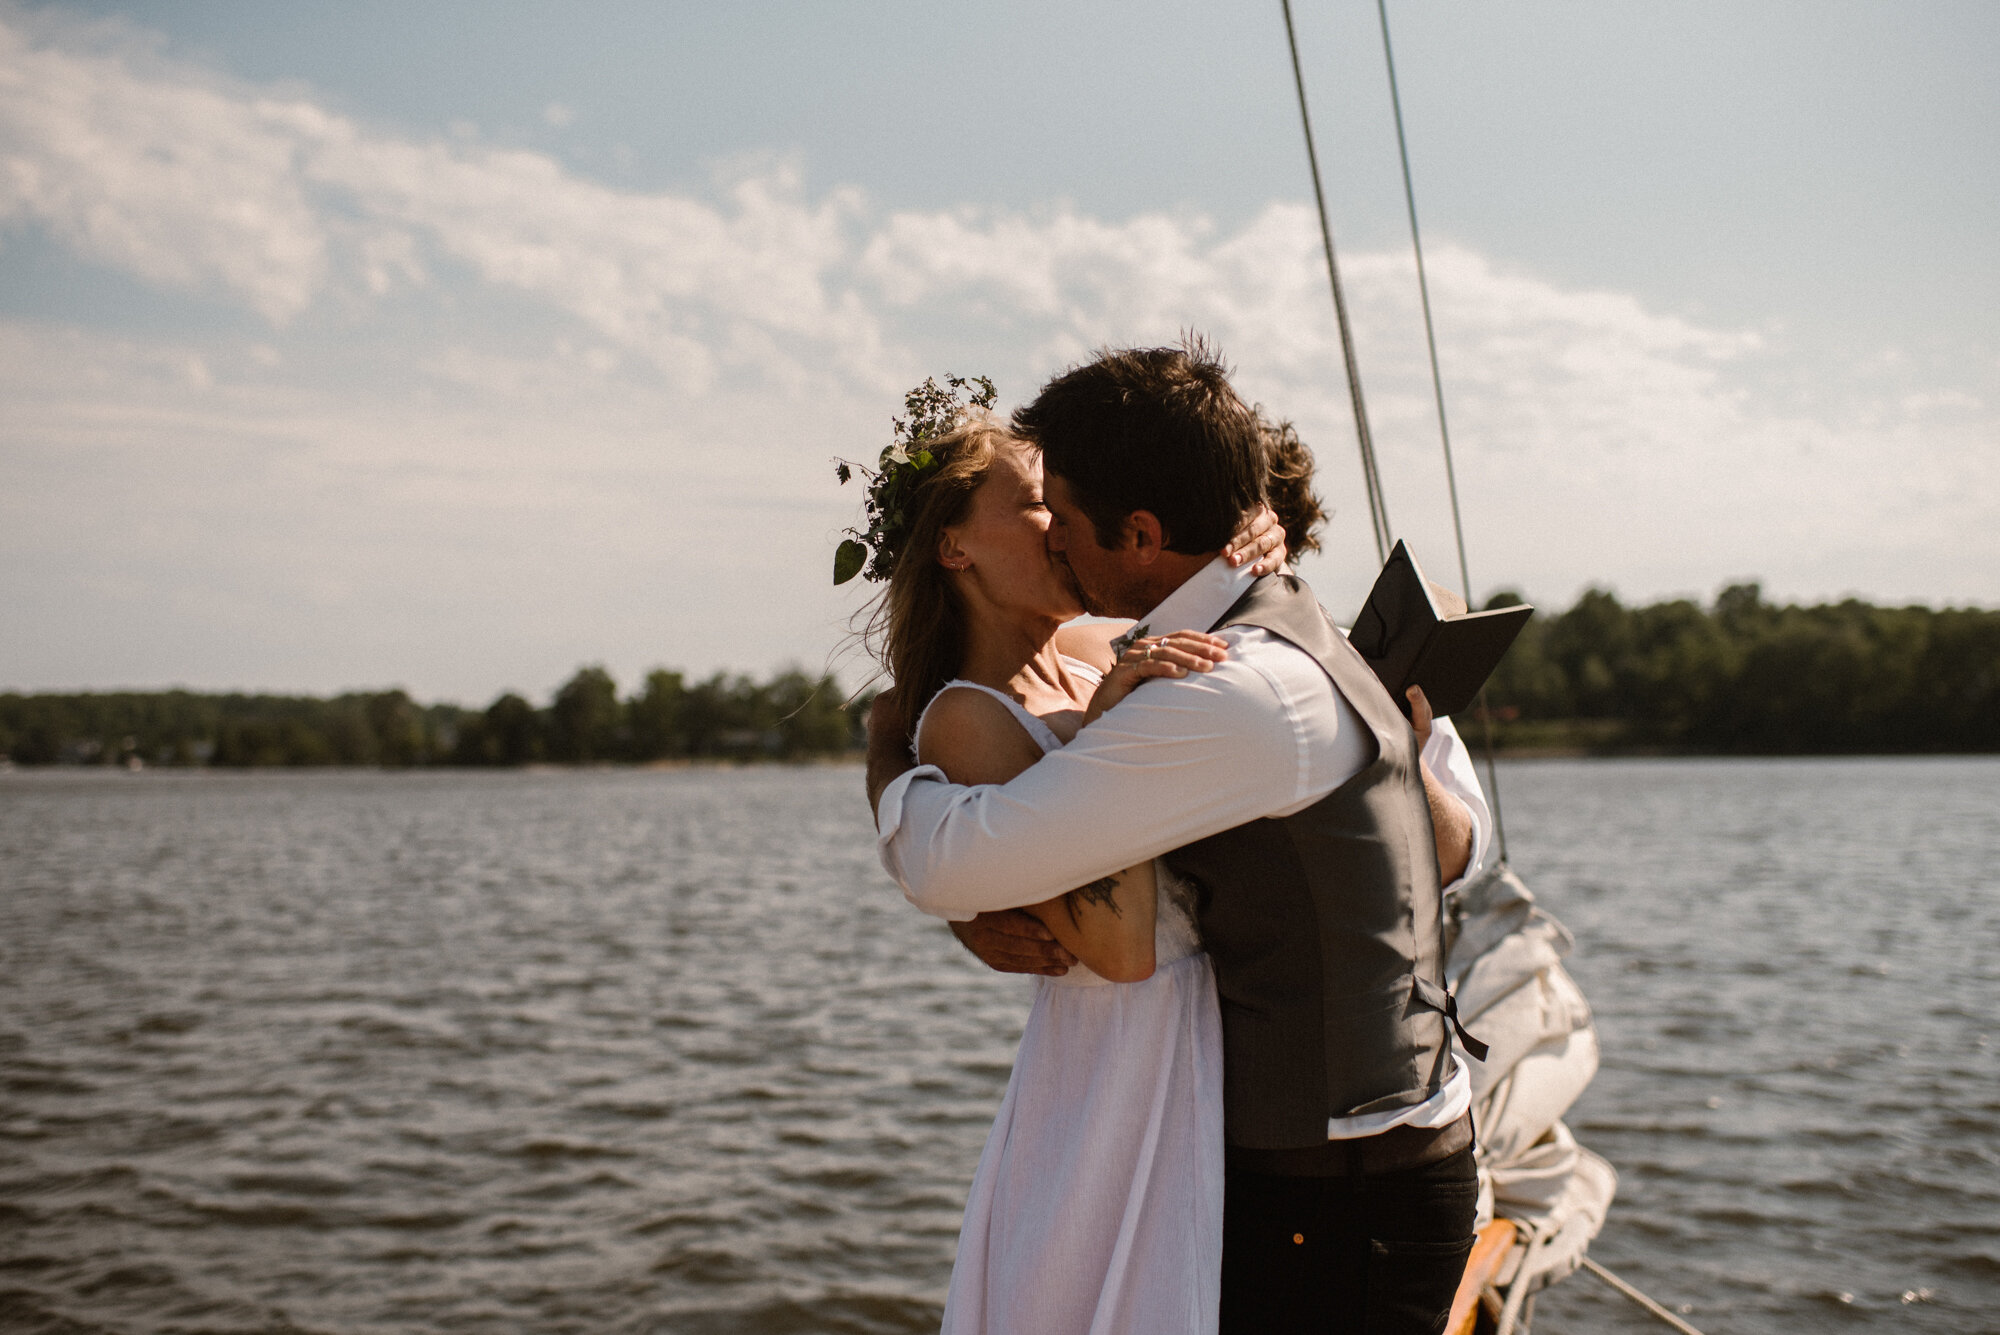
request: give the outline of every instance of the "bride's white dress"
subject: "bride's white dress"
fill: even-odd
[[[943,1335],[1210,1335],[1217,1330],[1223,1207],[1222,1044],[1213,973],[1192,925],[1184,890],[1158,865],[1157,971],[1144,982],[1114,985],[1078,965],[1061,978],[1039,977],[1009,1084],[972,1182],[943,1321]],[[1005,703],[1046,752],[1062,744],[1047,726],[1006,696],[971,683],[952,683],[986,691]]]

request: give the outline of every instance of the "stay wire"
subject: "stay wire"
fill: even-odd
[[[1289,0],[1281,0],[1317,209],[1355,423],[1378,560],[1387,563],[1392,534],[1364,401],[1353,338],[1339,273],[1308,107],[1291,8]]]
[[[1431,371],[1463,588],[1469,604],[1472,590],[1445,405],[1415,199],[1385,0],[1377,2],[1415,260]],[[1581,1258],[1581,1265],[1655,1317],[1685,1335],[1700,1335],[1699,1331],[1588,1256]],[[1491,800],[1502,861],[1508,859],[1498,791],[1491,717],[1483,687],[1477,699],[1485,733],[1485,759]],[[1503,1331],[1512,1327],[1529,1294],[1511,1291],[1501,1325]]]
[[[1468,605],[1472,604],[1473,594],[1445,404],[1415,198],[1385,1],[1377,0],[1378,11],[1413,247],[1436,409],[1440,430],[1462,587]],[[1501,862],[1508,862],[1508,851],[1499,795],[1492,718],[1483,684],[1476,701],[1483,728],[1484,758]]]
[[[1588,1256],[1581,1258],[1582,1266],[1640,1307],[1682,1335],[1701,1335],[1701,1332],[1619,1277]]]
[[[1378,553],[1386,563],[1389,529],[1364,404],[1318,165],[1289,0],[1281,0],[1336,314],[1341,336]],[[1463,590],[1470,605],[1472,589],[1425,267],[1385,0],[1377,0],[1412,241]],[[1648,1312],[1684,1335],[1701,1335],[1694,1328],[1586,1255],[1581,1265]],[[1485,761],[1496,835],[1503,864],[1508,856],[1497,782],[1491,714],[1483,687],[1477,700],[1484,729]],[[1524,1286],[1510,1295],[1502,1329],[1512,1329],[1528,1297]]]

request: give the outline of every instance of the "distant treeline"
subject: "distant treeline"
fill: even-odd
[[[1489,685],[1497,737],[1503,749],[1629,753],[1772,754],[2000,752],[2000,611],[1878,607],[1857,601],[1806,607],[1767,604],[1756,584],[1729,586],[1709,608],[1685,599],[1627,608],[1612,593],[1593,589],[1565,611],[1533,618]],[[627,698],[601,667],[585,667],[540,707],[515,694],[503,695],[482,711],[417,703],[401,690],[326,699],[185,692],[0,695],[0,751],[18,764],[83,763],[255,766],[379,765],[389,766],[636,762],[689,758],[794,759],[843,754],[861,747],[868,696],[849,703],[834,679],[787,671],[765,682],[721,674],[690,684],[680,672],[655,671]],[[1477,742],[1478,723],[1461,718],[1462,728]],[[1503,593],[1488,605],[1520,601]]]
[[[1488,684],[1498,741],[1506,749],[1558,748],[1606,753],[1655,751],[1710,754],[1911,753],[2000,752],[2000,611],[1871,606],[1856,600],[1817,606],[1777,606],[1765,601],[1757,584],[1724,588],[1710,608],[1685,599],[1627,608],[1612,593],[1593,589],[1560,615],[1537,614]],[[1503,593],[1488,606],[1521,601]],[[1475,741],[1478,724],[1460,720]]]
[[[680,672],[653,671],[634,695],[621,699],[615,681],[602,667],[583,667],[541,708],[509,692],[481,711],[447,704],[420,705],[400,690],[321,698],[187,692],[0,695],[0,752],[19,764],[53,763],[207,765],[231,767],[357,765],[400,767],[431,765],[503,766],[536,763],[644,762],[690,758],[797,759],[840,754],[861,746],[868,696],[849,703],[833,677],[786,671],[765,682],[721,674],[690,684]]]

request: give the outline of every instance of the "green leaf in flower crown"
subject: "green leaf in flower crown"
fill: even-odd
[[[840,585],[854,578],[862,569],[869,555],[868,548],[858,540],[850,538],[842,542],[836,550],[834,562],[834,584]]]
[[[926,473],[940,465],[941,459],[924,444],[955,429],[970,410],[990,410],[997,396],[990,378],[949,376],[943,389],[931,378],[905,395],[906,417],[892,418],[893,438],[881,451],[876,469],[836,459],[836,474],[843,483],[858,472],[866,481],[865,530],[849,529],[850,538],[840,544],[835,556],[835,584],[844,583],[860,573],[873,582],[891,578],[902,542],[906,539],[906,516]],[[967,401],[961,402],[960,391],[970,391]]]

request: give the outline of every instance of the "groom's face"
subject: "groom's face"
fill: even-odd
[[[1045,473],[1044,497],[1052,518],[1046,541],[1052,557],[1071,571],[1085,609],[1094,616],[1127,617],[1141,614],[1152,605],[1143,595],[1133,595],[1136,571],[1128,551],[1099,545],[1094,524],[1077,503],[1067,480],[1052,472]],[[1138,610],[1131,608],[1136,596]]]

